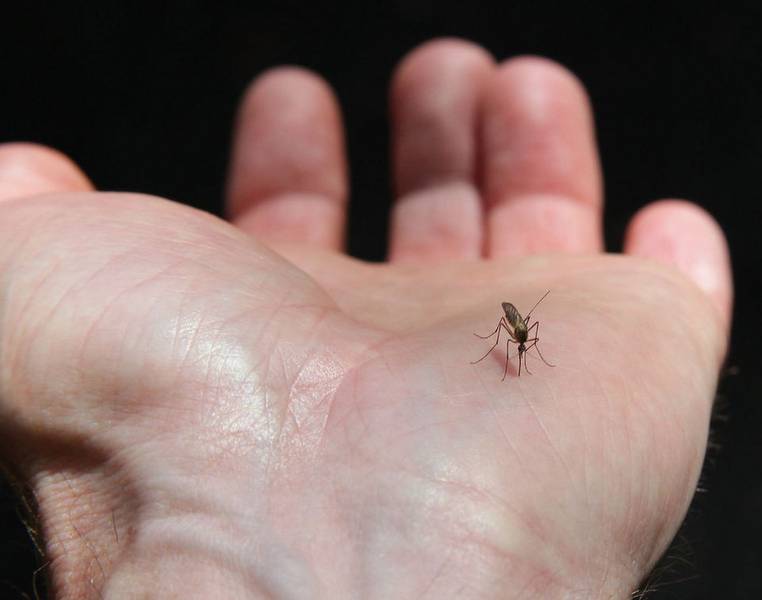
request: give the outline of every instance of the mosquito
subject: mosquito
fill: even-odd
[[[549,289],[532,308],[526,317],[522,317],[514,305],[508,302],[502,302],[502,308],[505,314],[501,318],[496,328],[491,334],[484,336],[474,333],[474,335],[482,339],[488,339],[497,334],[496,341],[486,354],[476,361],[470,363],[477,364],[486,358],[498,344],[500,340],[500,331],[504,328],[509,338],[506,344],[506,360],[504,374],[502,380],[506,378],[509,360],[509,346],[512,342],[517,344],[519,360],[518,377],[521,373],[521,364],[523,356],[525,370],[531,375],[526,362],[526,354],[528,350],[534,347],[545,364],[551,367],[555,366],[545,360],[537,344],[539,340],[539,321],[535,320],[531,326],[529,322],[532,313],[535,309],[550,292]],[[534,337],[530,338],[529,334],[534,330]]]

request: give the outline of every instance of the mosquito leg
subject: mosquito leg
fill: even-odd
[[[475,336],[480,338],[483,339],[488,339],[495,335],[497,332],[499,336],[499,331],[501,326],[507,327],[507,323],[505,321],[505,317],[501,317],[501,318],[496,328],[491,334],[484,336],[482,336],[476,333],[474,333]]]
[[[529,349],[525,349],[524,354],[523,352],[524,358],[524,368],[527,373],[531,375],[532,375],[532,372],[528,369],[527,358],[527,350]]]
[[[542,360],[546,365],[551,367],[555,367],[556,365],[550,363],[545,359],[540,350],[538,345],[539,338],[536,337],[526,341],[530,342],[534,342],[529,346],[527,347],[527,351],[533,347],[537,350],[538,354]]]
[[[535,349],[537,350],[538,354],[542,360],[546,365],[551,367],[555,367],[556,365],[549,363],[544,357],[541,352],[539,348],[539,346],[537,346],[537,342],[535,342]]]
[[[509,344],[512,342],[517,343],[513,340],[508,338],[506,345],[506,359],[505,363],[504,374],[502,380],[503,381],[504,381],[507,375],[507,370],[509,362]]]
[[[518,377],[521,377],[521,350],[519,350],[519,372]]]
[[[498,344],[500,339],[500,335],[501,327],[507,331],[510,336],[511,334],[505,321],[504,317],[502,317],[496,329],[493,333],[488,336],[480,336],[477,334],[473,334],[483,339],[487,339],[491,337],[497,333],[497,337],[496,341],[493,345],[481,358],[476,361],[472,361],[471,364],[475,364],[482,361],[483,359],[487,357]]]
[[[537,321],[528,329],[528,333],[533,329],[535,329],[535,337],[527,341],[534,341],[534,345],[540,357],[545,364],[552,367],[556,366],[547,361],[542,354],[537,343],[539,340],[539,321]]]

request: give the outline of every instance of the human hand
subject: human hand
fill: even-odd
[[[499,65],[472,44],[447,39],[422,46],[403,62],[393,82],[396,200],[388,265],[365,264],[341,254],[346,178],[338,110],[326,84],[300,69],[279,69],[259,77],[243,101],[227,197],[233,225],[178,204],[137,194],[96,193],[73,165],[52,150],[11,144],[0,150],[2,321],[0,357],[3,454],[29,482],[39,505],[54,591],[59,598],[191,597],[364,598],[475,597],[626,598],[668,545],[690,502],[702,461],[717,375],[725,350],[732,292],[724,236],[698,207],[679,201],[658,202],[640,212],[629,227],[624,256],[602,254],[600,175],[588,104],[580,84],[564,69],[542,59],[520,58]],[[542,349],[553,369],[529,352],[530,375],[517,377],[515,360],[502,382],[504,352],[473,365],[490,344],[471,335],[494,329],[504,300],[525,311],[549,288],[552,292],[537,309]]]

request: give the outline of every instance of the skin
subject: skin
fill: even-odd
[[[681,200],[662,200],[640,210],[629,226],[623,255],[603,254],[601,178],[589,103],[579,80],[545,58],[519,57],[498,64],[481,48],[460,40],[434,40],[408,54],[394,75],[391,93],[396,199],[391,218],[390,261],[369,265],[342,254],[347,202],[346,167],[338,104],[322,79],[299,68],[277,68],[257,77],[241,102],[227,192],[230,223],[159,197],[95,191],[75,165],[52,149],[22,143],[0,146],[0,387],[2,456],[37,498],[52,587],[56,598],[627,598],[665,550],[687,510],[701,467],[716,380],[726,347],[732,292],[726,243],[716,223],[699,207]],[[542,350],[553,369],[530,357],[533,375],[517,377],[514,363],[501,383],[504,354],[497,350],[475,366],[485,344],[471,333],[493,328],[504,300],[527,310],[548,289],[553,291],[532,316],[542,320]]]

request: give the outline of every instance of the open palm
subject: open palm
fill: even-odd
[[[341,598],[606,598],[627,596],[668,544],[689,504],[702,461],[713,392],[724,348],[731,293],[724,240],[713,221],[693,205],[675,201],[656,203],[635,217],[623,256],[601,254],[599,174],[587,104],[580,85],[558,65],[530,57],[496,65],[482,50],[463,42],[438,40],[406,58],[394,81],[395,172],[400,198],[394,208],[389,264],[367,265],[339,253],[344,216],[345,170],[337,109],[324,83],[302,70],[280,69],[261,76],[243,102],[229,189],[233,225],[165,200],[133,194],[95,193],[66,159],[38,147],[8,146],[0,152],[3,251],[2,403],[5,449],[36,494],[58,597]],[[530,376],[513,359],[504,382],[505,341],[475,366],[493,342],[473,336],[493,331],[508,300],[524,315],[547,290],[552,291],[535,311],[543,354],[553,368],[528,351]]]

